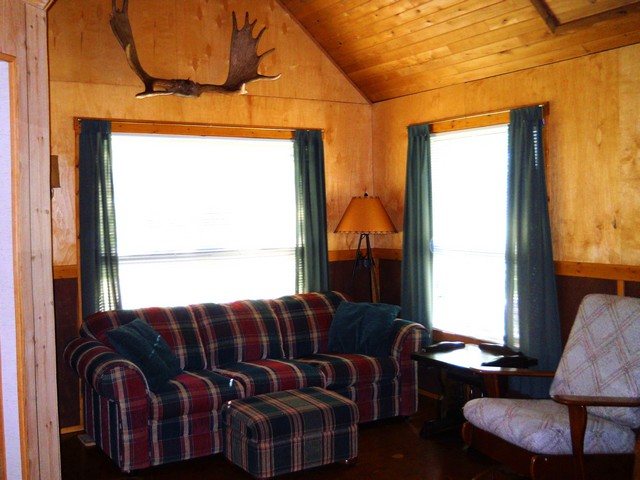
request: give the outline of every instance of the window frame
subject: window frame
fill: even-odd
[[[496,112],[436,121],[429,123],[429,129],[431,134],[435,134],[449,132],[509,124],[510,110]],[[433,342],[448,341],[460,341],[471,344],[490,343],[495,343],[494,340],[479,338],[466,335],[457,332],[449,331],[434,327],[432,330],[432,338]]]
[[[531,104],[514,106],[501,110],[465,115],[427,122],[429,126],[430,133],[440,133],[448,131],[458,130],[503,124],[508,124],[511,110],[522,108],[529,106],[541,106],[543,110],[544,121],[545,125],[549,125],[551,111],[549,102],[541,102]],[[444,330],[432,328],[432,342],[449,341],[460,341],[471,344],[477,344],[491,342],[486,339],[482,339]],[[549,172],[550,154],[548,137],[549,133],[549,128],[545,128],[542,135],[545,164],[545,170]]]
[[[212,137],[229,137],[258,139],[295,140],[296,128],[289,128],[262,126],[218,125],[201,123],[163,122],[139,120],[129,120],[100,118],[111,122],[111,132],[119,134],[145,134],[197,136]],[[89,117],[74,117],[74,128],[76,140],[75,157],[75,204],[76,212],[80,211],[79,199],[80,181],[79,177],[80,157],[80,145],[81,121],[97,119]],[[77,266],[81,265],[80,224],[80,216],[76,214],[76,256]],[[82,273],[79,267],[77,273],[78,303],[78,311],[82,312]]]

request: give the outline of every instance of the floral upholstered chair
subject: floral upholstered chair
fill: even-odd
[[[633,467],[636,433],[640,425],[640,299],[597,294],[585,297],[581,304],[554,378],[550,392],[552,398],[543,400],[490,398],[474,399],[465,405],[464,412],[467,422],[463,428],[463,435],[467,444],[505,464],[517,473],[535,478],[571,478],[572,473],[578,478],[603,478],[599,472],[609,472],[613,466],[630,472]]]

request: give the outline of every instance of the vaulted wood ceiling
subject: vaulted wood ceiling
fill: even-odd
[[[640,2],[636,0],[278,0],[306,29],[369,99],[374,102],[534,67],[640,42]]]

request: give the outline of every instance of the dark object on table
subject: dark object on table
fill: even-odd
[[[495,355],[500,356],[504,356],[521,355],[521,352],[517,352],[512,349],[506,345],[503,345],[491,343],[481,343],[477,346],[479,346],[480,350]]]
[[[538,363],[537,359],[526,356],[522,354],[518,354],[514,355],[506,355],[500,357],[495,360],[481,363],[484,366],[491,366],[507,368],[526,368],[537,365]]]
[[[465,343],[458,341],[443,341],[427,346],[422,350],[426,353],[436,353],[445,352],[453,350],[460,349],[465,347]]]

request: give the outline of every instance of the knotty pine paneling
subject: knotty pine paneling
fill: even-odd
[[[375,177],[374,189],[379,194],[397,228],[402,230],[407,147],[407,125],[506,109],[517,106],[549,102],[550,113],[546,129],[548,193],[555,260],[634,265],[640,264],[640,202],[637,192],[640,187],[640,125],[637,120],[640,113],[640,78],[635,73],[640,65],[640,45],[635,45],[560,63],[373,104],[373,157]],[[375,236],[376,248],[401,248],[403,235]]]
[[[368,102],[315,44],[274,0],[259,2],[236,0],[225,2],[135,0],[130,3],[129,12],[142,63],[152,74],[169,78],[182,77],[212,83],[224,81],[229,46],[231,13],[249,11],[252,19],[258,18],[258,27],[266,24],[269,28],[260,41],[260,52],[275,46],[276,52],[265,59],[261,71],[268,74],[282,73],[282,78],[273,82],[256,82],[248,86],[249,96],[207,95],[197,98],[160,97],[144,99],[133,98],[142,90],[139,80],[131,70],[108,24],[111,2],[100,0],[58,0],[49,12],[49,46],[50,50],[52,154],[58,155],[62,188],[56,190],[52,204],[54,265],[76,265],[75,160],[76,151],[73,117],[85,117],[248,126],[266,126],[288,128],[315,128],[324,130],[326,186],[329,232],[334,229],[351,197],[372,189],[371,138],[371,108]],[[349,248],[352,242],[349,236],[329,233],[329,249],[336,250]]]

